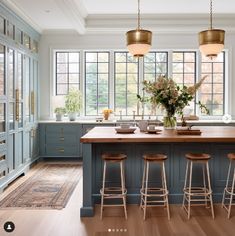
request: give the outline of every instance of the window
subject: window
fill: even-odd
[[[183,52],[179,51],[180,52],[173,52],[172,57],[172,77],[176,83],[180,85],[181,86],[193,86],[196,82],[196,65],[197,67],[196,60],[196,52],[192,52],[184,51]],[[192,113],[195,113],[195,99],[190,102],[190,103],[189,107],[186,107],[192,110]]]
[[[85,110],[85,115],[97,115],[101,113],[103,109],[109,108],[109,78],[110,74],[109,69],[109,52],[85,52],[85,105],[86,103]]]
[[[135,58],[126,52],[115,52],[114,55],[114,63],[115,69],[114,69],[115,91],[115,109],[116,113],[121,112],[123,116],[124,115],[132,115],[133,111],[137,111],[137,93],[139,93],[139,59]]]
[[[201,78],[205,75],[209,75],[202,85],[201,89],[197,93],[195,98],[190,104],[188,112],[199,116],[206,115],[200,113],[200,109],[196,103],[199,100],[208,107],[211,116],[221,116],[224,114],[225,72],[225,52],[221,53],[215,60],[211,61],[207,58],[201,57],[197,50],[185,51],[181,50],[167,51],[152,51],[143,58],[140,59],[132,57],[127,51],[79,51],[57,51],[55,54],[56,64],[55,68],[56,80],[56,95],[66,95],[72,87],[82,90],[84,105],[82,115],[93,116],[102,115],[102,110],[108,108],[113,109],[117,117],[121,115],[128,116],[141,115],[144,109],[144,116],[153,115],[163,115],[161,109],[152,109],[151,104],[146,103],[143,110],[142,104],[137,99],[137,94],[148,96],[148,94],[143,94],[142,87],[142,81],[145,80],[155,81],[160,75],[165,75],[174,79],[179,86],[192,86]],[[82,55],[82,61],[79,60],[81,53]],[[84,69],[81,74],[80,68]]]
[[[74,88],[79,89],[80,87],[80,58],[79,60],[80,55],[79,52],[56,52],[56,81],[56,95],[66,95],[71,88]]]
[[[210,115],[215,116],[220,116],[224,114],[224,97],[225,65],[225,53],[223,52],[219,54],[217,58],[212,61],[206,57],[202,57],[201,68],[201,76],[208,75],[209,75],[205,80],[203,84],[202,83],[202,87],[199,99],[203,102],[202,103],[206,104],[207,108],[209,109]]]
[[[0,96],[4,95],[5,93],[5,46],[4,46],[0,44]]]
[[[166,52],[149,52],[144,58],[144,80],[147,80],[152,82],[157,80],[156,79],[161,75],[165,75],[168,76],[168,53]],[[144,114],[147,115],[152,115],[161,114],[161,110],[157,108],[158,109],[152,109],[151,104],[147,103],[141,108],[144,109]],[[145,94],[143,95],[146,97],[149,95]],[[141,90],[140,93],[141,95]]]

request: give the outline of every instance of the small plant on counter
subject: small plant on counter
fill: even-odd
[[[65,105],[66,111],[69,117],[70,121],[72,121],[76,120],[76,116],[79,111],[80,111],[82,103],[82,98],[81,94],[79,90],[72,88],[66,96],[65,99]]]
[[[103,111],[104,119],[107,120],[109,119],[109,115],[114,112],[113,111],[112,109],[104,109]]]
[[[66,113],[66,109],[63,107],[57,107],[57,109],[56,107],[54,111],[56,115],[56,121],[61,121],[64,114]]]

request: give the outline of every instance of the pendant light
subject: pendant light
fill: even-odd
[[[223,50],[224,46],[225,31],[220,29],[213,29],[212,24],[212,0],[210,0],[210,26],[208,30],[202,31],[199,34],[199,48],[202,54],[212,59],[214,58]]]
[[[137,29],[128,31],[126,34],[127,46],[128,49],[131,54],[136,57],[142,57],[150,50],[152,38],[152,32],[147,30],[141,29],[140,24],[140,0],[138,0],[138,17],[137,22],[138,24]]]

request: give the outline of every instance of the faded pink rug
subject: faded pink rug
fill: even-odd
[[[61,209],[65,207],[77,184],[82,174],[82,165],[76,164],[66,164],[45,164],[23,183],[10,193],[2,200],[0,202],[0,208],[21,208],[30,209],[34,208],[51,209]]]

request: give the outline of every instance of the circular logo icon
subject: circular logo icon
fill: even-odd
[[[4,230],[7,232],[9,232],[9,233],[14,231],[15,227],[14,223],[10,221],[6,222],[5,222],[4,226]]]

